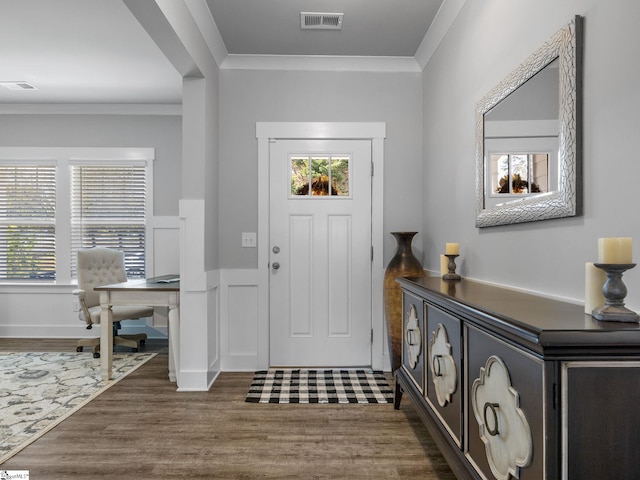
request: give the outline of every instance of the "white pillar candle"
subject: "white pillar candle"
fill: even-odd
[[[605,301],[602,291],[603,286],[606,280],[606,275],[604,271],[598,268],[591,262],[587,262],[585,265],[585,313],[590,315],[594,309],[604,305]]]
[[[598,263],[609,264],[628,264],[632,263],[632,238],[627,237],[625,238],[598,238]]]
[[[459,253],[459,244],[457,243],[446,243],[445,254],[452,255],[458,255]]]
[[[440,275],[442,276],[448,273],[448,264],[449,260],[448,259],[445,255],[441,254],[440,257]]]

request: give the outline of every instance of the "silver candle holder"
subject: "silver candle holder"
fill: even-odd
[[[445,280],[461,280],[461,276],[455,273],[456,267],[455,258],[459,256],[458,254],[444,254],[448,259],[448,273],[444,274],[442,278]]]
[[[613,264],[595,263],[594,265],[605,272],[607,277],[602,289],[603,296],[605,297],[605,305],[597,308],[592,311],[592,316],[596,319],[602,321],[635,322],[640,322],[640,316],[624,306],[624,300],[627,294],[627,289],[622,280],[622,276],[624,272],[634,267],[637,264]]]

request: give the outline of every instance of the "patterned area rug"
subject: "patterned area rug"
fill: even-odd
[[[281,370],[272,369],[256,372],[245,402],[260,403],[357,403],[361,404],[376,403],[393,403],[393,391],[390,387],[382,371],[360,370]]]
[[[14,353],[0,352],[0,401],[2,405],[0,412],[0,465],[4,462],[51,429],[91,400],[145,363],[156,355],[155,353],[114,353],[113,368],[114,380],[107,382],[102,381],[100,373],[100,359],[94,359],[91,353]]]

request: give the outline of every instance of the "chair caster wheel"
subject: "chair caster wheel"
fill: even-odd
[[[93,358],[100,358],[100,353],[98,352],[94,352],[93,354]]]
[[[76,352],[83,352],[83,348],[82,346],[78,346],[76,349]]]

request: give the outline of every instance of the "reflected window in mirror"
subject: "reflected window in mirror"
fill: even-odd
[[[510,138],[486,138],[486,178],[484,182],[486,186],[484,205],[487,209],[523,200],[532,201],[535,197],[543,198],[558,190],[558,148],[557,121],[549,124],[553,132],[538,137],[526,138],[517,136]],[[510,184],[505,185],[499,182],[506,175],[513,180]],[[526,184],[526,190],[523,182],[535,182],[535,188]],[[513,178],[517,173],[520,178]]]
[[[526,196],[532,194],[549,192],[549,153],[495,153],[490,156],[492,194],[501,196],[510,195]]]

